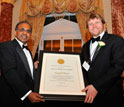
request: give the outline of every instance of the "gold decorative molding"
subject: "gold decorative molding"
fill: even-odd
[[[17,1],[15,0],[3,0],[0,2],[5,3],[5,2],[8,3],[15,5],[13,4]]]

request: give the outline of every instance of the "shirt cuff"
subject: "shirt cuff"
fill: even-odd
[[[21,99],[23,101],[32,91],[31,90],[27,92]]]

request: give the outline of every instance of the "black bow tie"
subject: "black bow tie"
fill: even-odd
[[[24,48],[28,50],[29,50],[28,46],[23,45],[22,49],[23,48],[24,50]]]
[[[93,38],[91,39],[93,44],[95,41],[100,41],[100,36],[96,38]]]

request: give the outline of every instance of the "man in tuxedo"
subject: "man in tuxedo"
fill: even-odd
[[[124,103],[123,97],[122,82],[121,74],[122,74],[124,63],[124,41],[122,37],[112,34],[108,34],[105,30],[105,22],[101,15],[93,13],[89,15],[89,16],[86,23],[89,31],[92,35],[93,37],[87,42],[83,45],[81,53],[81,59],[82,67],[85,74],[86,72],[88,83],[88,85],[82,91],[87,93],[84,102],[87,103],[92,103],[90,104],[92,107],[109,106],[107,107],[113,106],[124,107],[123,103]]]
[[[0,64],[1,68],[0,85],[0,104],[7,106],[7,105],[15,107],[29,107],[35,102],[40,102],[40,101],[44,102],[43,98],[44,97],[35,92],[33,92],[34,86],[35,72],[36,74],[35,68],[33,62],[31,53],[27,46],[27,43],[30,38],[32,32],[32,28],[28,21],[22,21],[18,23],[15,28],[15,38],[14,40],[5,42],[0,44]]]

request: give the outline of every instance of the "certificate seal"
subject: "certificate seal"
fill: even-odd
[[[64,60],[62,59],[58,59],[58,63],[60,64],[64,64]]]

